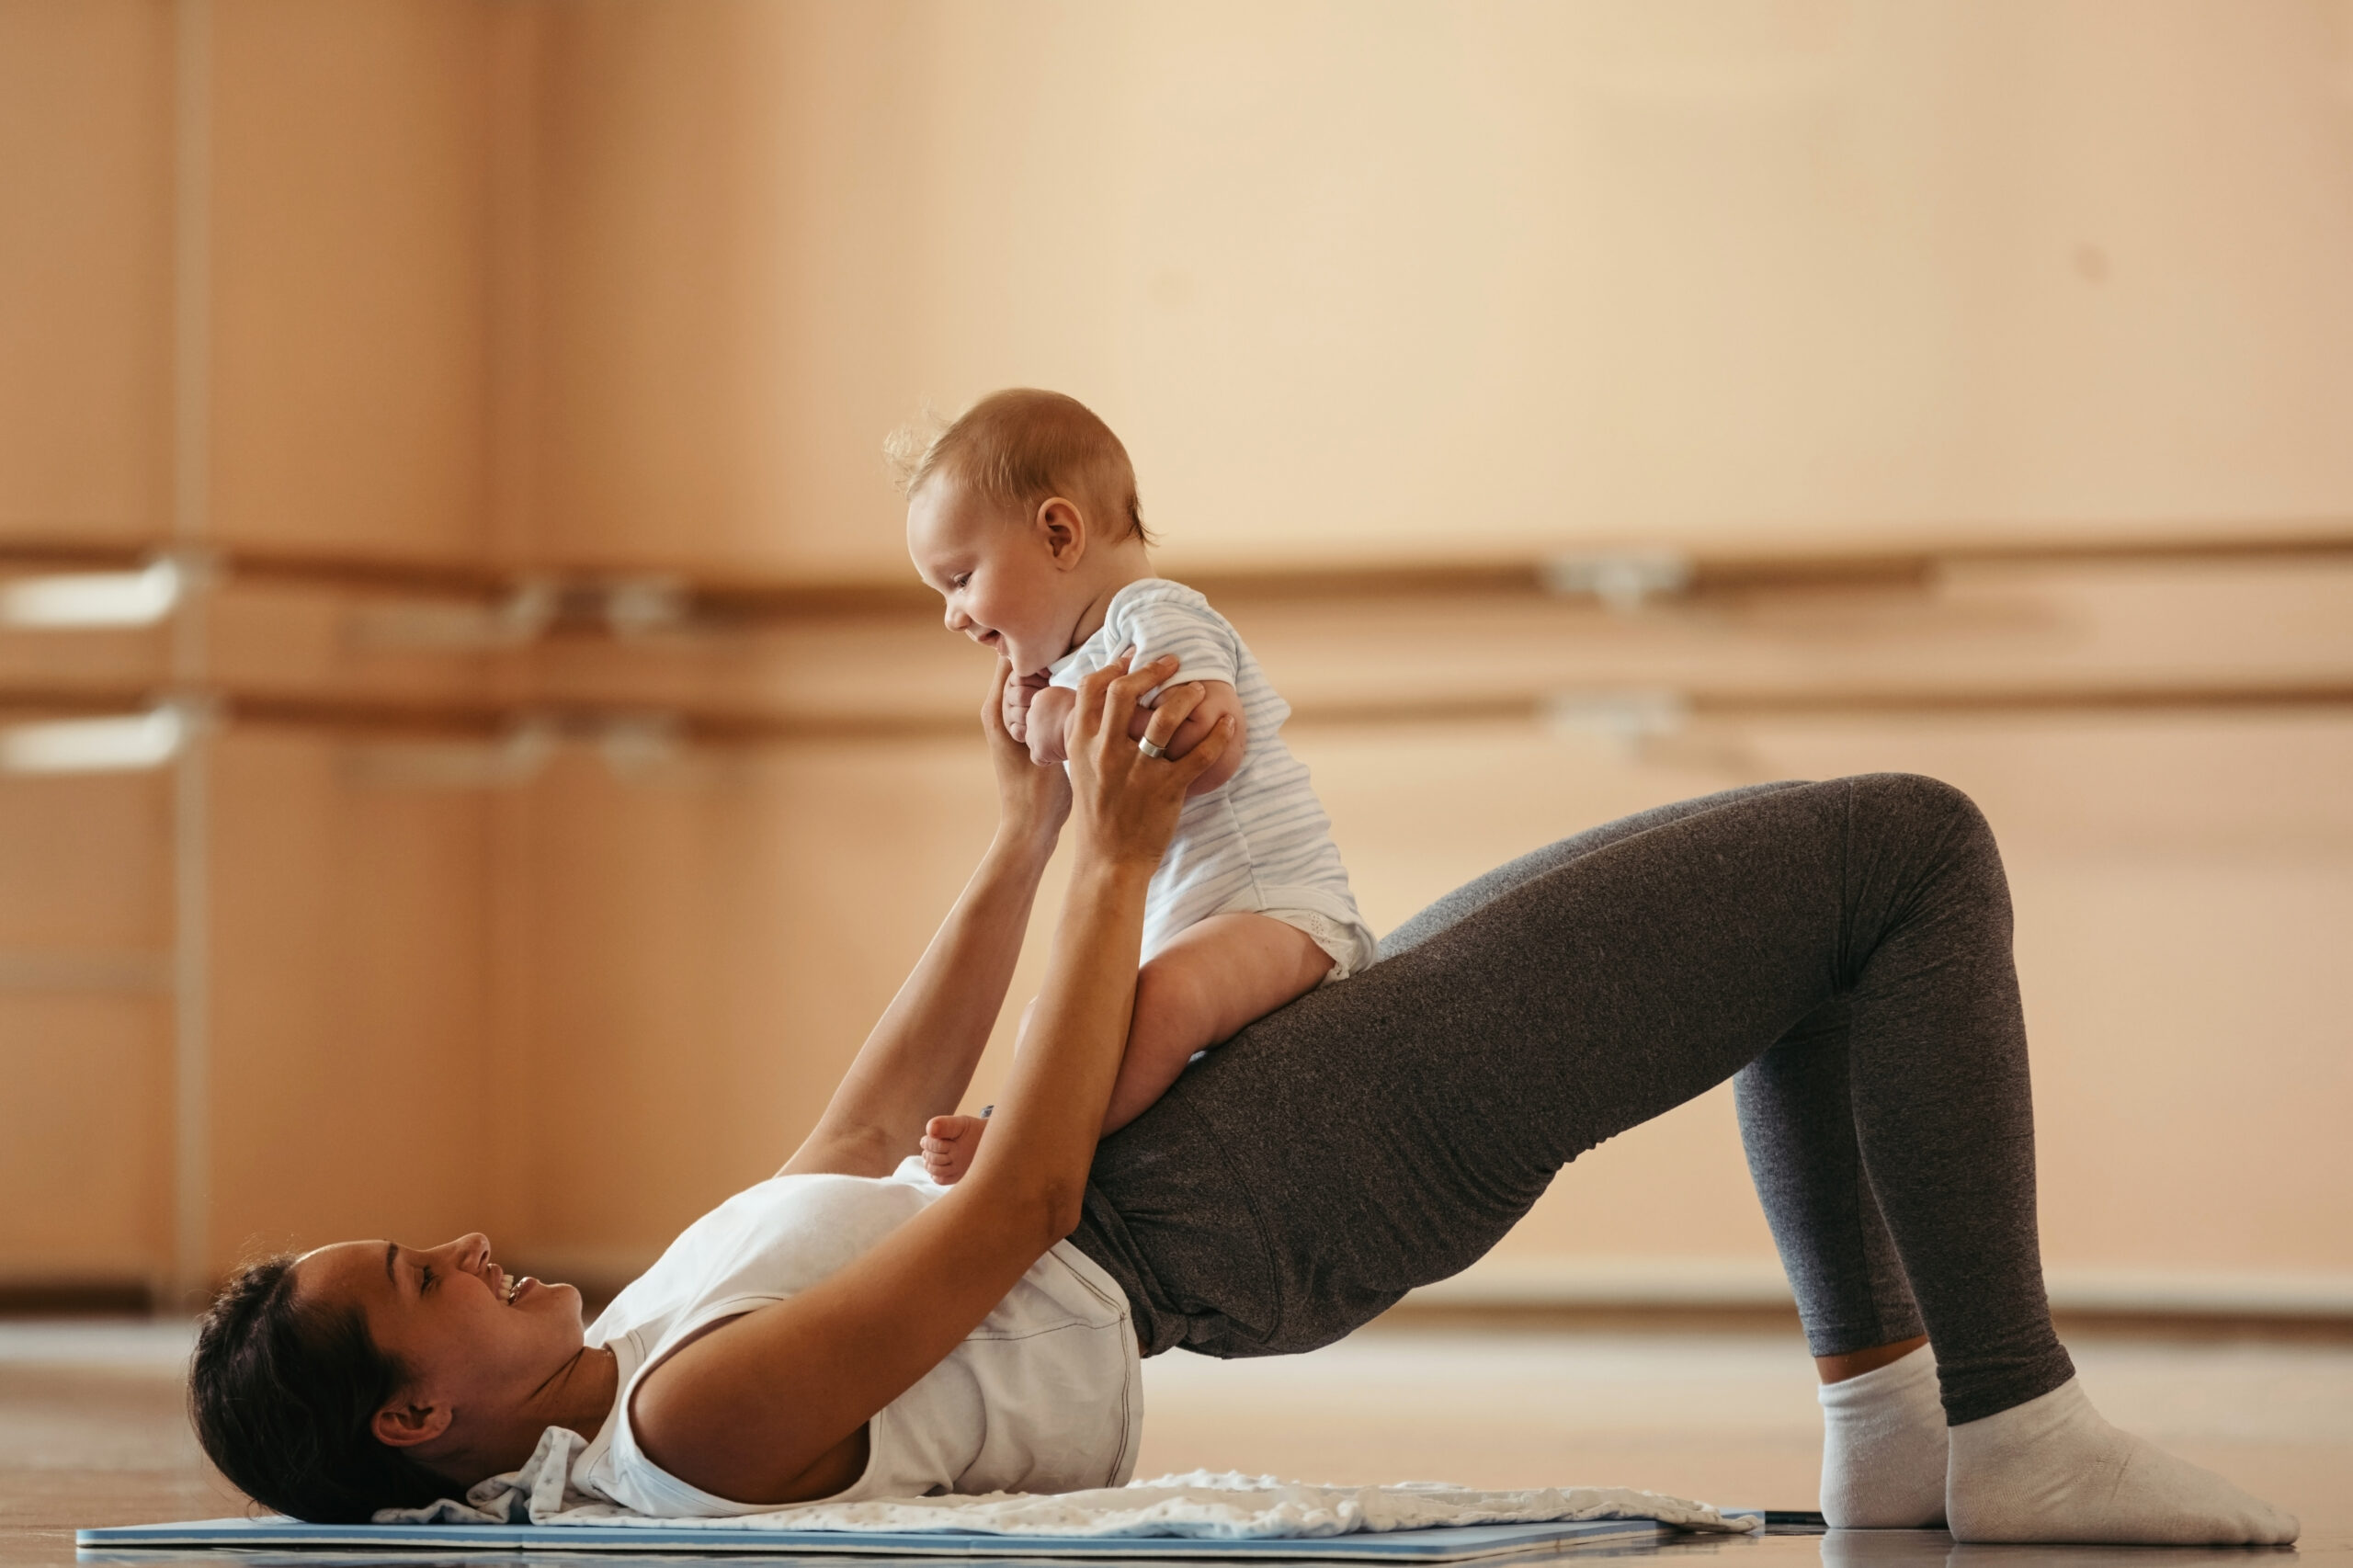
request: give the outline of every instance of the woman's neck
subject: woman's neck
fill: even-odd
[[[516,1471],[528,1462],[549,1426],[564,1426],[593,1441],[613,1411],[618,1392],[618,1360],[610,1348],[585,1346],[516,1405],[494,1431],[485,1431],[441,1454],[418,1454],[427,1466],[462,1490],[488,1477]]]
[[[618,1361],[614,1351],[602,1346],[585,1346],[548,1385],[556,1403],[542,1426],[563,1426],[579,1433],[585,1439],[593,1441],[612,1412],[618,1392]]]

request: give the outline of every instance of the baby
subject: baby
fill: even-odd
[[[1289,710],[1232,626],[1196,591],[1153,574],[1131,465],[1122,443],[1097,415],[1067,395],[1018,388],[987,396],[920,449],[898,452],[908,501],[908,543],[918,574],[945,598],[947,626],[1006,656],[1017,677],[1006,684],[1005,725],[1040,765],[1062,763],[1079,681],[1131,648],[1135,666],[1174,653],[1181,665],[1166,685],[1200,682],[1206,694],[1165,749],[1181,757],[1225,714],[1242,726],[1228,752],[1193,785],[1175,834],[1149,885],[1131,1033],[1103,1128],[1122,1127],[1159,1098],[1195,1055],[1320,983],[1341,979],[1374,961],[1376,941],[1360,916],[1308,773],[1279,738]],[[926,1166],[936,1181],[953,1183],[969,1166],[986,1124],[978,1117],[933,1118],[923,1143]]]

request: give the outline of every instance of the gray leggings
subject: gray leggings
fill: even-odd
[[[2074,1374],[2050,1324],[2037,1247],[2030,1098],[2006,882],[1989,827],[1965,795],[1924,777],[1875,775],[1821,783],[1759,785],[1640,813],[1540,849],[1448,895],[1384,940],[1381,962],[1261,1019],[1188,1070],[1156,1105],[1099,1146],[1075,1243],[1124,1285],[1146,1354],[1180,1346],[1222,1358],[1298,1352],[1336,1341],[1419,1286],[1457,1273],[1490,1249],[1577,1154],[1733,1077],[1751,1169],[1816,1356],[1844,1353],[1928,1333],[1950,1422],[1974,1421],[2052,1390]]]

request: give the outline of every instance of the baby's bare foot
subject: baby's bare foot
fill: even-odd
[[[922,1156],[926,1175],[939,1185],[954,1185],[969,1168],[987,1123],[984,1118],[961,1115],[930,1118],[921,1142]]]

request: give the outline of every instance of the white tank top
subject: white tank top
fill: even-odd
[[[1095,1262],[1065,1241],[1049,1251],[948,1358],[871,1419],[866,1471],[833,1501],[998,1491],[1049,1493],[1124,1484],[1131,1475],[1142,1417],[1141,1360],[1123,1291]],[[810,1174],[774,1178],[738,1194],[689,1227],[643,1276],[626,1288],[586,1332],[586,1344],[613,1349],[619,1370],[616,1406],[573,1468],[574,1486],[642,1514],[668,1517],[747,1515],[780,1506],[737,1503],[707,1493],[664,1471],[639,1449],[628,1415],[635,1381],[689,1336],[712,1323],[788,1297],[825,1278],[943,1194],[912,1157],[889,1179]]]

